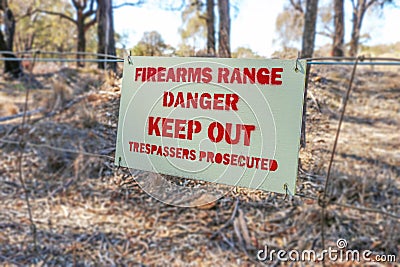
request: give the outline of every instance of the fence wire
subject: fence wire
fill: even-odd
[[[67,52],[49,51],[34,50],[30,51],[19,51],[15,52],[7,51],[0,51],[0,55],[15,56],[13,57],[0,57],[0,61],[24,61],[47,62],[59,62],[64,63],[77,62],[100,63],[119,63],[124,62],[124,58],[114,55],[97,53],[87,52]],[[326,57],[304,58],[302,59],[306,60],[308,65],[354,65],[355,60],[359,59],[358,65],[381,66],[400,66],[400,58],[390,57],[369,57],[361,56],[359,57]],[[95,57],[97,58],[66,58],[63,56],[73,56],[71,55]],[[62,57],[39,57],[42,55],[57,55]],[[32,56],[28,57],[17,57],[14,55],[35,55],[35,57]]]

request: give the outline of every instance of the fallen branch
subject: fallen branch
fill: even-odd
[[[83,96],[78,97],[68,102],[67,104],[60,108],[47,113],[42,117],[36,119],[32,121],[32,124],[37,122],[46,118],[49,118],[62,113],[63,112],[67,110],[87,97],[87,95],[83,95]]]
[[[211,237],[211,239],[215,238],[218,234],[221,234],[222,230],[226,228],[230,225],[233,224],[235,218],[238,210],[238,206],[239,200],[237,197],[235,204],[232,214],[228,221],[226,221],[224,225],[219,229],[215,232],[213,234]]]

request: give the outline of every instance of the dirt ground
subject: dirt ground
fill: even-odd
[[[142,190],[128,170],[113,166],[118,117],[121,80],[90,67],[80,70],[70,67],[45,63],[36,65],[33,73],[17,80],[0,79],[0,266],[224,266],[289,265],[294,263],[275,260],[259,261],[256,254],[267,245],[269,249],[300,250],[313,249],[321,253],[324,239],[326,247],[337,249],[337,240],[341,238],[347,240],[347,250],[372,251],[371,259],[376,259],[376,255],[395,255],[400,265],[400,80],[398,67],[374,68],[359,65],[348,104],[327,190],[330,201],[325,209],[325,217],[320,214],[324,203],[317,201],[324,190],[327,169],[344,97],[350,77],[352,66],[313,66],[311,70],[307,106],[307,147],[300,150],[300,163],[296,196],[290,196],[236,187],[218,201],[196,208],[184,208],[167,205],[151,197]],[[25,127],[21,126],[25,95],[29,87],[28,115]],[[28,194],[34,227],[32,227],[25,198],[24,185]],[[351,262],[340,262],[341,266],[362,265],[367,263]],[[321,262],[298,262],[294,265],[321,265]],[[339,263],[326,261],[327,266]]]

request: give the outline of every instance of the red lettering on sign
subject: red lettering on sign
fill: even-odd
[[[224,135],[224,128],[222,124],[218,122],[213,122],[209,125],[208,132],[208,138],[213,142],[217,143],[221,141]],[[217,130],[217,134],[215,137],[215,128]]]
[[[186,120],[184,120],[176,119],[176,121],[175,126],[176,124],[175,131],[175,136],[179,139],[185,139],[185,133],[182,133],[182,131],[185,131],[185,127],[187,123]]]
[[[158,127],[158,124],[161,119],[160,117],[155,118],[153,117],[149,117],[148,120],[148,135],[153,135],[153,133],[154,131],[156,136],[160,136],[160,131]]]
[[[184,82],[186,82],[187,70],[186,68],[177,68],[177,81]]]
[[[201,80],[201,68],[188,68],[188,82],[195,82],[199,83]]]
[[[228,81],[229,69],[227,68],[218,68],[218,83],[228,83]]]
[[[234,83],[235,82],[239,84],[242,84],[242,79],[241,75],[240,70],[239,68],[234,68],[230,81],[230,83]]]
[[[273,159],[261,158],[252,156],[248,156],[235,154],[225,153],[223,154],[218,152],[206,151],[201,150],[199,153],[199,161],[204,161],[208,163],[214,163],[241,167],[246,168],[251,168],[264,170],[271,171],[276,171],[278,167],[277,161]]]
[[[244,144],[245,146],[249,146],[250,144],[250,138],[251,132],[255,130],[256,127],[253,125],[242,125],[243,128],[245,132],[244,135]]]
[[[283,68],[270,68],[263,67],[258,69],[254,68],[243,68],[243,71],[239,68],[235,68],[231,69],[225,67],[223,68],[218,68],[218,80],[217,78],[218,83],[229,83],[244,84],[249,83],[253,84],[256,82],[259,84],[264,85],[268,84],[275,85],[282,85],[281,75],[283,71]]]
[[[260,68],[257,72],[257,79],[260,84],[269,84],[269,70],[266,68]]]
[[[147,71],[147,74],[146,81],[151,81],[155,82],[156,80],[157,69],[153,67],[149,67]]]
[[[148,135],[162,136],[165,137],[192,140],[194,134],[200,132],[202,127],[200,121],[192,120],[187,120],[168,118],[154,117],[150,116],[148,119]]]
[[[172,133],[173,127],[174,119],[170,118],[162,118],[162,136],[169,137],[171,138],[174,137],[173,132]]]
[[[280,85],[282,84],[282,80],[277,80],[281,78],[281,73],[283,72],[283,68],[272,68],[271,80],[271,84],[276,85]]]
[[[247,78],[249,78],[250,83],[253,84],[255,83],[256,72],[255,68],[244,68],[243,73],[244,74],[243,77],[243,83],[247,84]]]
[[[173,68],[169,68],[167,73],[166,82],[175,82],[176,80],[174,70]]]
[[[214,98],[213,107],[214,110],[224,110],[223,99],[226,96],[223,94],[214,94]]]
[[[256,127],[253,125],[248,125],[236,124],[235,129],[235,134],[233,135],[233,123],[226,123],[224,127],[221,123],[217,122],[212,122],[208,128],[208,135],[209,139],[213,142],[218,143],[225,137],[226,143],[231,145],[238,144],[241,139],[241,134],[243,129],[244,135],[243,144],[246,146],[250,146],[250,142],[251,132],[255,130]],[[233,140],[232,136],[236,136]]]
[[[212,69],[208,67],[202,69],[202,76],[203,76],[201,80],[204,83],[209,83],[212,79],[212,73],[211,75]]]
[[[164,91],[162,105],[165,107],[177,107],[179,106],[183,108],[196,108],[200,107],[201,109],[226,110],[238,110],[237,103],[238,105],[239,97],[237,94],[221,94],[217,93],[212,95],[208,93],[202,93],[202,94],[189,92],[185,93],[184,92],[180,92]]]
[[[161,82],[165,82],[165,74],[166,68],[164,67],[158,67],[157,72],[157,81]]]
[[[213,69],[209,67],[200,68],[200,67],[195,68],[191,67],[187,68],[183,67],[172,68],[160,67],[137,67],[135,70],[135,81],[148,82],[178,82],[201,83],[210,83],[213,79],[212,73]],[[262,85],[266,84],[277,85],[282,85],[282,79],[283,68],[279,68],[275,67],[271,68],[264,67],[258,68],[234,68],[220,67],[217,72],[217,82],[220,83],[232,84],[234,83],[238,84],[257,83]]]

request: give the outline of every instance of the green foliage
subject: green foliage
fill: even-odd
[[[206,16],[205,4],[200,1],[196,0],[191,0],[182,13],[182,26],[179,30],[183,43],[189,43],[195,50],[200,48],[204,46],[207,33]]]
[[[86,38],[86,51],[89,52],[96,53],[97,51],[98,39],[97,32],[97,28],[95,27],[90,27],[85,34]]]
[[[334,15],[333,11],[334,7],[332,2],[331,2],[326,5],[320,6],[319,5],[318,12],[318,22],[317,20],[319,30],[318,30],[317,34],[321,34],[321,35],[333,38],[334,29],[333,28],[333,23]]]
[[[289,59],[297,58],[299,50],[293,47],[283,47],[283,49],[278,51],[276,51],[272,54],[272,58]]]
[[[301,41],[304,24],[304,14],[296,10],[291,6],[286,6],[282,12],[277,16],[276,23],[276,28],[278,35],[278,39],[281,43],[283,47],[290,47],[295,43]]]
[[[360,48],[360,54],[374,56],[382,56],[395,57],[399,57],[400,55],[400,42],[395,42],[397,43],[389,44],[384,44],[369,46],[361,45]]]
[[[32,11],[39,9],[54,11],[58,11],[62,10],[67,16],[73,16],[73,9],[69,1],[65,0],[53,1],[13,0],[8,2],[10,7],[13,11],[17,22],[16,24],[15,37],[15,50],[25,50],[36,49],[52,51],[72,51],[75,47],[76,29],[72,23],[57,16],[52,16]]]
[[[196,55],[196,52],[194,47],[184,43],[182,43],[178,45],[178,49],[175,51],[175,55],[177,56],[186,57],[191,57]]]
[[[164,54],[168,47],[165,43],[161,35],[161,34],[156,31],[152,31],[150,32],[145,32],[141,40],[133,49],[133,54],[137,56],[160,56]]]

